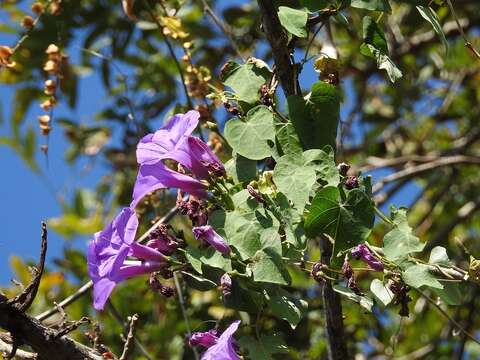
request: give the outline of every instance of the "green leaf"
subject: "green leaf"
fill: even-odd
[[[271,283],[283,285],[288,285],[291,280],[290,276],[283,263],[281,256],[276,251],[271,248],[264,248],[263,250],[259,250],[251,260],[252,262],[248,264],[247,269],[252,273],[254,281]]]
[[[231,260],[224,256],[213,248],[197,248],[189,246],[186,250],[186,257],[189,262],[192,266],[199,274],[203,274],[202,264],[211,267],[221,269],[227,272],[232,270],[231,264]]]
[[[230,120],[226,123],[224,135],[231,147],[239,154],[249,159],[256,160],[260,160],[270,156],[272,153],[271,147],[274,143],[275,137],[275,131],[272,112],[265,106],[257,106],[249,111],[244,119],[237,118]]]
[[[278,207],[278,211],[283,221],[282,225],[285,235],[286,241],[291,244],[297,249],[301,249],[305,248],[306,244],[306,240],[303,227],[301,223],[302,221],[301,215],[294,209],[291,206],[286,196],[279,191],[274,199],[275,203]]]
[[[284,341],[279,334],[273,334],[271,335],[260,335],[260,338],[258,340],[249,335],[241,337],[238,341],[243,351],[247,353],[251,359],[266,360],[273,360],[273,354],[281,354],[288,353],[288,349]]]
[[[242,279],[236,276],[232,282],[231,294],[225,298],[225,306],[239,311],[243,311],[251,313],[257,313],[263,306],[265,299],[263,292],[259,290],[251,288],[251,283]]]
[[[308,306],[307,302],[301,299],[298,299],[294,297],[288,292],[278,287],[273,295],[272,293],[267,301],[267,306],[271,311],[274,316],[280,319],[286,320],[290,325],[294,330],[298,324],[307,310]]]
[[[428,266],[420,264],[410,266],[404,271],[402,271],[402,278],[406,284],[410,286],[415,288],[419,288],[423,286],[427,286],[433,288],[439,289],[443,289],[443,285],[430,273]]]
[[[333,285],[333,289],[338,293],[348,298],[348,299],[357,303],[369,312],[373,311],[372,310],[373,304],[373,300],[370,298],[365,296],[361,296],[354,293],[351,289],[338,285]]]
[[[388,0],[352,0],[351,3],[351,7],[358,8],[360,8],[373,11],[381,11],[390,14],[391,12],[391,8],[389,4]]]
[[[216,283],[208,279],[201,277],[197,275],[182,271],[182,273],[183,277],[188,284],[190,286],[198,290],[202,291],[206,291],[217,287]]]
[[[416,6],[417,9],[422,17],[429,22],[432,26],[436,34],[437,34],[445,48],[445,52],[448,53],[448,43],[439,20],[439,18],[435,11],[430,7],[422,6],[418,5],[420,6]]]
[[[340,97],[337,87],[319,80],[313,85],[310,93],[304,98],[299,95],[294,95],[287,98],[289,116],[300,139],[304,149],[320,149],[327,145],[335,149],[337,131],[339,119]]]
[[[278,161],[274,169],[273,179],[279,191],[280,191],[286,195],[288,199],[292,201],[296,209],[300,213],[302,213],[316,179],[316,174],[314,168],[304,165],[305,161],[304,156],[284,155]]]
[[[251,258],[260,250],[267,247],[278,252],[281,257],[281,246],[280,239],[277,235],[280,224],[277,219],[268,212],[253,199],[249,195],[247,190],[242,190],[232,196],[232,200],[235,206],[235,210],[227,212],[220,210],[215,211],[209,218],[210,223],[221,235],[225,234],[225,238],[229,243],[238,253],[243,260]]]
[[[281,24],[288,32],[297,37],[302,38],[307,37],[307,31],[306,26],[308,18],[308,11],[305,9],[294,9],[289,7],[283,6],[278,7],[278,16]]]
[[[224,67],[222,71],[221,80],[226,86],[230,87],[235,94],[238,100],[250,104],[254,104],[260,99],[260,95],[259,91],[262,85],[266,83],[271,76],[271,72],[266,65],[264,66],[259,66],[260,62],[249,61],[246,64],[240,65],[230,60]]]
[[[322,189],[317,193],[312,201],[309,213],[304,224],[307,236],[314,237],[322,233],[330,235],[334,240],[334,248],[332,256],[332,260],[338,264],[337,254],[355,246],[361,243],[367,239],[374,224],[374,208],[371,199],[363,192],[358,189],[355,189],[348,192],[346,200],[342,202],[339,189],[335,187],[329,186]]]
[[[282,151],[286,155],[297,155],[303,152],[302,146],[294,127],[291,121],[282,121],[275,115],[274,122],[275,120],[276,137]]]
[[[424,246],[417,237],[413,235],[412,230],[407,221],[407,209],[403,208],[397,209],[394,207],[391,208],[391,218],[394,224],[394,228],[385,235],[383,242],[384,242],[383,250],[387,259],[396,263],[400,263],[407,258],[409,254],[422,251]]]
[[[386,306],[393,300],[394,296],[393,292],[380,280],[378,279],[373,279],[370,285],[370,289],[373,294],[377,300],[378,299],[384,306]]]
[[[376,22],[369,16],[365,16],[363,19],[363,32],[364,42],[361,46],[360,51],[363,55],[375,58],[377,61],[377,68],[386,70],[386,71],[392,83],[393,82],[402,77],[402,73],[391,60],[388,55],[388,46],[383,31],[378,26]]]
[[[451,263],[447,254],[447,252],[445,248],[440,246],[437,246],[432,249],[430,254],[429,261],[427,261],[431,264],[437,264],[442,265],[449,266]]]
[[[332,147],[328,146],[324,146],[323,150],[315,149],[308,150],[303,153],[303,156],[305,160],[305,165],[309,165],[315,169],[317,176],[317,180],[323,181],[324,185],[337,186],[340,182],[340,178],[338,170],[335,163],[334,154]]]
[[[235,183],[244,182],[249,182],[257,178],[257,163],[238,154],[234,153],[229,161],[225,164],[225,168],[227,172],[227,175],[232,177]]]

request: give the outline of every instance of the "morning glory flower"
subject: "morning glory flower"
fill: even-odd
[[[189,341],[189,345],[192,346],[197,346],[199,345],[208,348],[216,344],[218,340],[218,333],[217,329],[212,329],[206,332],[196,332],[191,334]]]
[[[384,270],[384,266],[382,262],[375,258],[373,254],[369,248],[364,244],[361,244],[351,250],[351,254],[356,260],[360,259],[364,261],[373,269],[377,271],[382,271]]]
[[[199,226],[192,229],[194,235],[197,240],[204,240],[211,245],[217,250],[224,254],[230,254],[230,248],[226,241],[217,233],[215,231],[212,226],[208,225],[204,226]]]
[[[137,275],[147,274],[158,270],[163,266],[165,266],[166,258],[162,253],[155,249],[138,243],[134,241],[138,225],[138,219],[134,211],[130,208],[124,208],[116,218],[106,226],[104,230],[96,233],[93,240],[89,242],[87,256],[88,268],[89,274],[93,282],[93,288],[94,308],[101,311],[117,283]],[[126,257],[132,257],[137,260],[130,260]]]
[[[130,207],[134,208],[144,196],[156,190],[170,188],[177,188],[199,197],[206,197],[206,185],[190,176],[176,172],[168,168],[162,163],[152,165],[141,165],[138,173],[133,192],[133,198]]]
[[[233,334],[236,332],[241,321],[238,320],[232,323],[223,333],[217,340],[215,344],[209,347],[207,351],[202,355],[201,360],[242,360],[236,352],[234,347],[234,343]]]
[[[140,165],[157,163],[163,159],[169,158],[169,154],[176,152],[186,139],[194,130],[197,127],[200,115],[197,111],[192,110],[184,114],[178,114],[169,119],[167,124],[153,134],[149,134],[141,139],[137,147],[137,160]]]

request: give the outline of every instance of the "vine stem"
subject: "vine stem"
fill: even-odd
[[[375,206],[374,209],[375,209],[375,213],[385,222],[393,226],[394,224],[382,211]]]

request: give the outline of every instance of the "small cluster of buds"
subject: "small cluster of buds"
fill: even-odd
[[[263,105],[268,106],[273,106],[273,94],[270,90],[268,86],[265,84],[261,86],[260,91],[260,100]]]
[[[182,29],[182,24],[181,19],[175,16],[163,16],[159,18],[163,26],[162,31],[164,35],[170,37],[175,40],[178,39],[184,39],[190,35]]]
[[[351,190],[359,187],[359,185],[358,178],[355,176],[348,176],[345,181],[345,187],[347,190]]]
[[[220,286],[224,299],[230,296],[232,291],[232,280],[228,273],[226,273],[221,277],[220,282]]]
[[[11,58],[13,54],[13,50],[10,47],[6,46],[0,46],[0,68],[3,67],[10,68],[14,68],[16,64],[15,61],[12,61]]]
[[[163,224],[158,226],[155,230],[150,233],[148,243],[147,241],[147,246],[151,247],[156,249],[162,253],[169,256],[174,253],[176,249],[183,245],[178,242],[176,237],[170,233],[171,227]],[[165,278],[170,278],[170,272],[166,272],[162,270],[162,276]],[[167,277],[163,275],[168,274]]]
[[[217,178],[225,177],[226,176],[226,172],[224,168],[217,163],[215,163],[204,161],[200,161],[201,164],[206,167],[206,168],[210,174]]]
[[[177,200],[176,205],[178,206],[180,213],[189,217],[192,222],[192,226],[201,226],[206,225],[208,218],[205,202],[190,195],[188,200],[183,200],[183,194],[179,191],[177,196]]]
[[[353,270],[349,264],[348,255],[346,255],[344,261],[342,268],[342,271],[345,278],[347,282],[347,287],[353,291],[356,295],[362,296],[364,295],[358,286],[356,282]]]
[[[171,287],[167,285],[163,285],[158,278],[159,274],[157,272],[150,274],[149,281],[149,285],[152,290],[153,291],[158,292],[165,297],[168,298],[172,297],[175,293],[175,290]]]
[[[350,253],[352,257],[358,260],[361,260],[367,263],[369,267],[377,271],[382,271],[384,270],[384,266],[382,262],[378,259],[375,256],[369,248],[364,244],[361,244],[356,247],[352,249]]]
[[[321,276],[323,275],[323,274],[322,267],[323,269],[323,264],[320,262],[316,262],[312,267],[311,271],[311,275],[317,283],[323,284],[325,282],[325,278]]]
[[[408,295],[408,292],[410,289],[401,279],[400,277],[395,277],[390,279],[388,283],[389,288],[395,296],[394,301],[393,299],[393,304],[400,305],[399,315],[403,317],[408,317],[409,315],[408,303],[412,300]]]

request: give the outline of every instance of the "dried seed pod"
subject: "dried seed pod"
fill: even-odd
[[[21,24],[21,26],[26,29],[29,30],[33,28],[34,23],[34,19],[30,16],[26,16],[22,19]]]
[[[41,131],[42,135],[48,135],[51,130],[51,125],[50,127],[51,119],[49,115],[42,115],[37,117]]]
[[[43,13],[44,11],[44,7],[42,3],[38,2],[34,2],[31,7],[32,12],[39,15]]]

